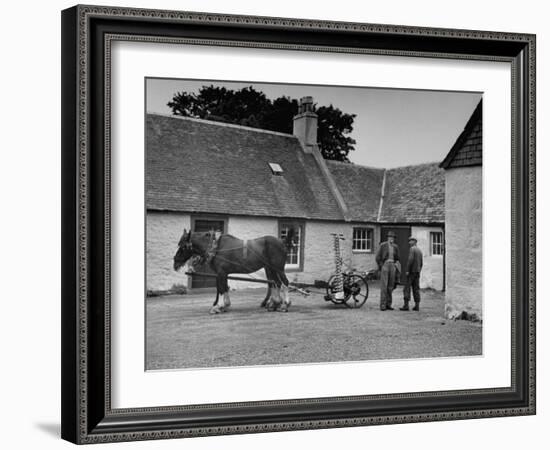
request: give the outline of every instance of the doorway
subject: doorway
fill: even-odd
[[[206,218],[192,218],[191,228],[192,232],[217,231],[222,233],[226,233],[226,219]],[[189,286],[193,289],[216,288],[216,278],[212,277],[192,275]],[[208,262],[195,267],[196,272],[208,274],[214,274],[214,271],[209,267]]]

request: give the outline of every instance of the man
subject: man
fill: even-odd
[[[381,243],[377,252],[376,259],[380,273],[381,290],[380,299],[380,308],[382,311],[389,310],[393,310],[392,303],[392,293],[395,287],[397,281],[396,277],[397,273],[396,263],[400,263],[399,249],[395,242],[396,235],[393,231],[389,231],[387,235],[387,241]]]
[[[419,311],[420,295],[419,285],[420,273],[422,269],[423,261],[423,256],[421,251],[417,246],[417,240],[415,237],[411,236],[408,241],[410,246],[409,255],[406,267],[406,273],[407,281],[403,291],[404,295],[404,306],[399,310],[408,311],[411,294],[411,288],[412,288],[415,305],[413,308],[414,311]]]

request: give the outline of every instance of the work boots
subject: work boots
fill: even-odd
[[[419,302],[415,302],[415,306],[411,309],[414,311],[419,311]]]
[[[403,307],[399,308],[402,311],[409,311],[409,302],[410,301],[406,300],[405,299]]]

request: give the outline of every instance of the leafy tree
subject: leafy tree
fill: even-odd
[[[318,115],[318,139],[322,146],[322,154],[325,159],[344,161],[349,161],[347,157],[350,151],[354,150],[354,146],[356,142],[354,139],[346,135],[352,132],[355,114],[344,114],[341,110],[330,105],[329,107],[323,106],[319,107],[316,111]]]
[[[202,86],[197,93],[177,92],[167,105],[171,108],[173,114],[229,123],[287,133],[292,133],[293,125],[292,119],[298,112],[299,104],[298,100],[283,96],[271,101],[264,93],[257,91],[251,86],[236,91],[222,87],[210,86]],[[325,159],[349,161],[348,156],[349,152],[354,150],[355,140],[347,136],[353,129],[353,122],[356,115],[344,113],[339,109],[331,105],[318,107],[316,111],[318,118],[318,139],[321,152]]]

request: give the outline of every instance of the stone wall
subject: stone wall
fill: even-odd
[[[372,251],[367,252],[363,251],[352,251],[350,265],[355,270],[366,272],[372,269],[377,269],[377,266],[375,258],[378,247],[380,243],[380,227],[376,225],[353,224],[347,232],[346,241],[344,241],[344,245],[351,248],[352,246],[353,226],[370,228],[374,229]]]
[[[367,271],[376,268],[375,256],[380,240],[380,227],[376,225],[355,224],[323,221],[306,221],[304,233],[304,255],[303,270],[287,268],[287,276],[290,281],[302,283],[313,283],[317,280],[327,280],[335,270],[332,233],[343,233],[345,240],[340,243],[345,270],[352,268],[359,271]],[[168,291],[178,286],[188,287],[188,280],[183,267],[178,273],[173,270],[173,257],[177,249],[177,244],[184,228],[189,229],[191,225],[191,218],[189,214],[157,212],[148,212],[147,217],[147,245],[146,249],[147,261],[147,291]],[[232,216],[227,221],[228,233],[242,239],[251,239],[265,235],[277,236],[279,231],[279,221],[275,218]],[[419,245],[425,256],[424,261],[425,267],[422,274],[421,287],[442,288],[442,257],[429,257],[428,241],[429,237],[428,231],[433,228],[412,227],[419,240]],[[352,252],[352,245],[353,226],[366,226],[374,228],[373,252]],[[230,281],[230,289],[255,288],[265,288],[263,284],[238,281]],[[262,270],[249,275],[254,278],[265,279],[265,272]]]
[[[417,238],[417,247],[422,251],[423,257],[423,268],[421,272],[420,283],[420,288],[429,288],[437,290],[443,290],[444,255],[432,255],[430,245],[430,232],[443,232],[443,227],[411,226],[411,235]]]
[[[474,314],[482,319],[482,166],[448,169],[446,173],[446,231],[445,235],[446,251],[446,317],[453,318],[459,316],[464,312],[469,315]]]
[[[184,228],[189,230],[191,226],[190,218],[189,214],[157,212],[148,212],[146,220],[146,275],[147,291],[166,291],[172,289],[176,286],[187,286],[188,278],[184,273],[183,267],[178,273],[173,270],[173,258],[177,250],[177,245],[182,235]]]
[[[182,268],[178,273],[173,270],[173,257],[177,249],[177,244],[183,232],[183,228],[191,229],[191,215],[168,212],[147,212],[147,244],[146,248],[147,262],[147,291],[167,291],[179,286],[188,287],[189,277],[184,274],[187,267]],[[228,219],[228,233],[242,239],[250,239],[265,235],[278,235],[278,221],[274,219],[235,216]],[[265,288],[263,284],[234,281],[230,281],[230,288],[260,287]],[[265,274],[263,270],[250,275],[255,278],[265,279]]]
[[[341,250],[343,259],[345,264],[351,263],[351,228],[349,224],[333,222],[310,221],[306,223],[305,231],[304,254],[304,261],[303,272],[296,272],[290,271],[287,275],[290,281],[308,283],[312,283],[316,280],[327,280],[334,271],[335,267],[334,250],[334,241],[331,233],[340,233],[344,234],[346,240],[341,242]]]
[[[343,233],[346,239],[341,244],[344,268],[352,267],[358,270],[368,270],[376,267],[374,260],[374,253],[352,253],[352,225],[343,223],[316,221],[306,221],[304,233],[304,255],[303,270],[287,269],[287,275],[290,281],[305,283],[312,283],[316,280],[326,280],[334,271],[334,258],[332,233]],[[187,214],[156,212],[148,212],[147,217],[147,244],[146,248],[147,262],[147,291],[168,291],[177,286],[188,286],[188,278],[183,267],[178,273],[173,270],[173,257],[177,249],[177,244],[184,228],[190,229],[191,217]],[[279,235],[279,221],[274,218],[261,218],[238,216],[230,216],[227,223],[228,233],[242,239],[251,239],[265,235]],[[231,289],[254,288],[265,288],[263,284],[237,281],[230,281]],[[265,279],[265,272],[262,270],[249,275],[254,278]],[[375,231],[375,244],[379,239],[379,232]]]

